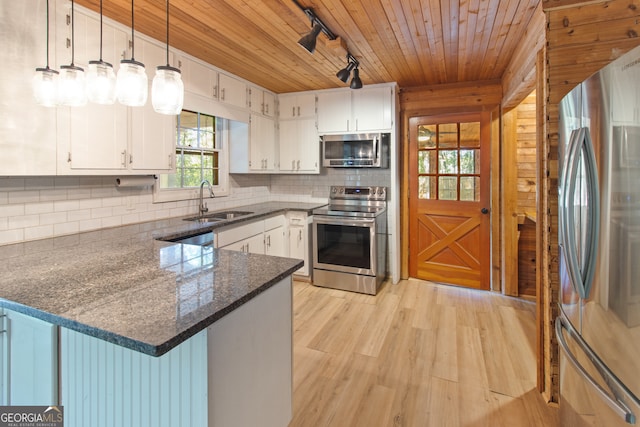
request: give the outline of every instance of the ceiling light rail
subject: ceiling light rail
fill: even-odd
[[[310,53],[313,54],[315,50],[317,38],[321,32],[325,34],[329,40],[337,40],[338,38],[317,16],[311,8],[303,7],[297,0],[293,0],[294,4],[305,13],[311,23],[312,28],[310,32],[299,39],[298,43]],[[360,89],[363,85],[359,75],[359,63],[355,57],[347,50],[347,67],[339,71],[336,75],[339,79],[345,83],[348,81],[351,74],[353,71],[353,77],[350,84],[350,89]]]

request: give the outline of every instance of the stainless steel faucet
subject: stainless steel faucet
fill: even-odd
[[[200,186],[200,193],[199,214],[200,216],[204,215],[204,213],[208,212],[208,208],[203,199],[203,188],[205,184],[207,185],[209,190],[210,196],[211,198],[215,197],[212,187],[209,181],[205,179],[201,181]]]

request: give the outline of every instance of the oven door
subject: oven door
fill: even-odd
[[[351,218],[336,216],[329,216],[313,215],[313,239],[314,243],[313,260],[315,269],[319,269],[364,275],[375,276],[377,272],[376,249],[376,235],[375,218]]]

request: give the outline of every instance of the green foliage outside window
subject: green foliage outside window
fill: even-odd
[[[217,119],[213,116],[184,110],[178,117],[176,153],[176,170],[175,174],[162,175],[160,180],[161,188],[182,188],[197,187],[203,179],[207,179],[214,186],[219,184],[219,159],[220,154],[216,134]]]

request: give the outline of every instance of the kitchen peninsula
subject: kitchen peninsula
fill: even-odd
[[[3,382],[24,390],[16,392],[9,404],[64,405],[66,425],[230,426],[239,425],[286,426],[291,418],[292,370],[292,273],[303,265],[300,260],[216,249],[212,247],[166,242],[159,238],[201,231],[213,231],[222,225],[192,223],[176,218],[0,247],[3,263],[0,306],[5,310],[4,347],[9,349],[3,363],[3,370],[16,378],[4,378]],[[254,209],[255,215],[266,215],[270,209]]]

